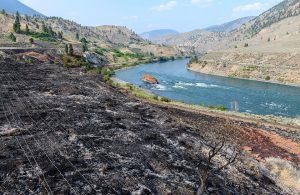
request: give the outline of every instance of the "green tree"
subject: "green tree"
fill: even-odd
[[[68,51],[68,55],[72,55],[71,56],[74,54],[74,50],[72,44],[69,44]]]
[[[87,42],[86,38],[82,38],[80,41],[80,42],[84,43],[88,43]]]
[[[68,54],[69,52],[69,48],[67,43],[65,46],[65,53]]]
[[[245,42],[244,47],[248,47],[249,45],[250,44],[246,43]]]
[[[87,43],[83,42],[85,43],[82,43],[82,48],[83,52],[89,51],[88,50]]]
[[[18,11],[16,14],[16,16],[15,21],[13,25],[13,28],[14,32],[19,33],[21,32],[20,15]]]
[[[25,18],[28,23],[29,20],[29,16],[27,15],[25,15]]]
[[[6,12],[3,8],[1,12],[4,16],[6,13]]]
[[[30,38],[29,41],[31,44],[34,44],[34,39],[32,38]]]
[[[42,24],[42,30],[44,33],[48,33],[48,29],[44,22]]]
[[[26,26],[26,33],[29,33],[29,28],[27,23]]]
[[[55,33],[50,25],[48,28],[48,32],[51,37],[55,37]]]
[[[61,31],[62,32],[58,32],[58,37],[59,39],[63,39],[63,32]]]
[[[14,42],[16,42],[16,38],[14,34],[12,32],[9,36],[10,39]]]
[[[79,35],[80,34],[76,33],[76,40],[79,40]]]

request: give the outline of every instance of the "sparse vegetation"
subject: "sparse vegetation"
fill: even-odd
[[[222,137],[220,141],[214,141],[210,144],[209,145],[209,151],[206,157],[201,156],[198,163],[197,172],[199,176],[199,180],[200,180],[198,189],[196,195],[203,195],[206,190],[208,180],[217,173],[225,169],[231,165],[236,161],[239,154],[239,153],[234,147],[232,148],[226,145],[226,138]],[[226,161],[224,164],[220,165],[215,165],[214,163],[214,159],[221,155],[225,157]],[[224,156],[224,151],[222,151],[227,149],[225,148],[231,148],[229,149],[233,151],[229,154],[225,154]]]
[[[82,45],[82,51],[84,52],[88,51],[88,47],[86,42],[83,42]]]
[[[199,60],[197,56],[195,56],[191,58],[188,64],[189,65],[190,65],[194,63],[198,64],[199,62]]]
[[[70,56],[74,55],[74,51],[73,46],[72,44],[66,44],[65,47],[65,53]]]
[[[72,55],[63,55],[61,56],[60,57],[60,58],[64,66],[68,68],[85,67],[89,68],[90,66],[91,65],[87,62],[85,60],[82,56]]]
[[[208,108],[211,109],[222,111],[226,111],[226,107],[223,105],[209,105]]]
[[[271,78],[270,76],[266,76],[265,79],[266,80],[268,81],[272,79]]]
[[[114,71],[109,68],[106,67],[102,69],[101,72],[102,78],[105,82],[109,81],[114,74]]]
[[[34,43],[34,39],[32,38],[30,38],[29,41],[32,45]]]
[[[9,38],[11,41],[16,42],[16,38],[14,34],[12,32],[9,36]]]
[[[295,194],[300,194],[300,172],[288,161],[282,159],[276,158],[267,158],[264,163],[262,162],[260,166],[260,171],[262,175],[270,179],[283,189],[286,193]]]
[[[13,29],[15,33],[20,33],[21,31],[20,16],[19,12],[16,12],[15,21],[13,25]]]
[[[29,33],[29,29],[28,24],[26,24],[25,31],[27,33]]]
[[[249,45],[250,44],[246,43],[245,42],[244,47],[248,47]]]
[[[172,101],[168,98],[164,97],[163,96],[160,100],[163,102],[164,102],[168,103]]]

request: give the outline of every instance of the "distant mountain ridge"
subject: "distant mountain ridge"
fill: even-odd
[[[36,15],[40,16],[44,16],[44,15],[29,7],[20,2],[21,1],[15,0],[0,0],[0,10],[4,10],[9,13],[16,13],[17,11],[21,13],[22,14],[32,16]]]
[[[206,30],[212,32],[229,32],[233,30],[238,28],[249,21],[255,18],[254,16],[248,16],[250,17],[245,17],[237,19],[233,21],[228,22],[220,25],[216,25],[208,27],[203,30]]]
[[[140,36],[144,39],[150,40],[152,41],[157,39],[161,37],[173,35],[176,35],[180,33],[176,31],[171,29],[158,29],[160,30],[155,30],[147,32],[140,34]]]

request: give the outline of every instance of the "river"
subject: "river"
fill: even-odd
[[[121,80],[131,83],[135,85],[151,91],[156,95],[166,97],[176,101],[202,105],[224,105],[229,110],[262,115],[271,115],[288,117],[292,117],[292,118],[300,116],[300,88],[277,84],[255,81],[209,75],[194,72],[185,68],[189,60],[187,59],[186,59],[158,63],[144,64],[127,69],[116,71],[116,77]],[[144,83],[141,79],[144,74],[149,74],[157,78],[160,84],[155,86]]]

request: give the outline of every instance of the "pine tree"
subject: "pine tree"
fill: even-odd
[[[16,38],[14,34],[12,32],[9,36],[10,39],[14,42],[16,42]]]
[[[69,44],[68,49],[68,55],[72,56],[74,54],[74,50],[72,44]]]
[[[26,33],[29,33],[29,28],[27,23],[26,26]]]
[[[1,12],[4,16],[6,13],[6,12],[3,8]]]
[[[76,33],[76,40],[79,40],[79,35],[80,34]]]
[[[29,41],[32,45],[34,43],[34,39],[32,38],[30,38]]]
[[[20,15],[18,11],[16,14],[16,18],[14,24],[13,23],[13,28],[14,32],[19,33],[21,32]]]
[[[55,32],[53,31],[51,26],[48,27],[48,32],[51,37],[55,37]]]
[[[69,54],[69,48],[67,43],[65,46],[65,53],[68,54]]]
[[[44,22],[42,24],[42,30],[44,33],[48,33],[48,29]]]
[[[82,45],[82,48],[83,52],[89,51],[88,50],[87,43],[84,42]]]
[[[86,38],[82,38],[80,41],[80,42],[84,43],[88,43],[87,42]]]
[[[58,37],[59,39],[63,39],[63,32],[58,32]]]

